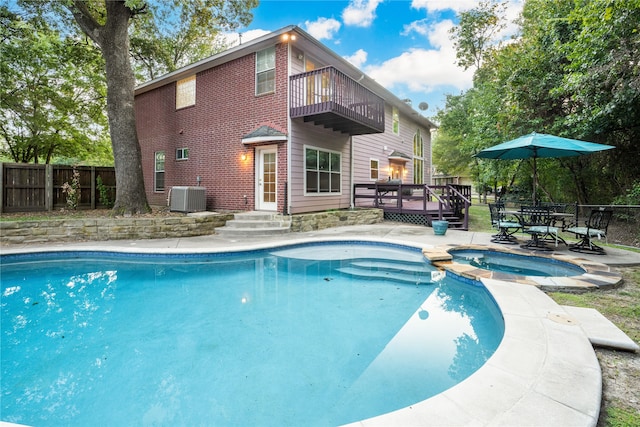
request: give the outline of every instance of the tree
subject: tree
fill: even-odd
[[[114,157],[117,184],[116,197],[113,209],[114,213],[136,214],[149,211],[144,185],[141,158],[141,152],[137,135],[134,111],[134,73],[130,60],[130,47],[129,28],[133,19],[149,12],[151,3],[144,0],[105,0],[101,2],[86,0],[68,0],[62,4],[55,0],[44,2],[22,2],[25,7],[38,8],[56,12],[58,17],[64,18],[64,10],[70,12],[80,29],[99,47],[104,58],[107,88],[107,113]],[[240,24],[247,24],[251,18],[249,10],[257,4],[257,0],[173,0],[174,11],[194,11],[191,16],[199,18],[198,24],[205,28],[234,28]],[[171,22],[157,23],[156,28],[172,24]],[[163,18],[155,14],[154,19]]]
[[[0,7],[0,38],[2,42],[2,61],[0,65],[0,122],[0,137],[2,152],[17,162],[49,163],[56,157],[74,158],[75,162],[96,156],[103,157],[108,150],[107,124],[103,113],[105,102],[105,83],[101,70],[103,66],[100,54],[89,41],[78,37],[64,36],[54,30],[38,15],[26,20],[4,7]]]
[[[504,19],[504,14],[506,7],[506,3],[499,3],[488,0],[484,0],[479,3],[477,8],[462,12],[458,16],[459,24],[450,30],[456,51],[457,65],[463,67],[465,70],[473,66],[479,69],[487,53],[497,42],[496,38],[501,30],[505,28]]]
[[[468,38],[458,39],[458,57],[463,59],[461,66],[480,65],[475,72],[473,88],[459,96],[465,108],[459,109],[461,102],[450,104],[439,114],[440,132],[455,138],[459,147],[448,152],[471,156],[479,150],[533,131],[615,145],[617,149],[594,155],[562,159],[547,159],[538,162],[541,190],[550,200],[589,203],[608,202],[631,187],[640,177],[640,170],[637,166],[640,156],[640,77],[640,32],[637,25],[640,20],[640,0],[586,0],[578,2],[571,0],[528,0],[524,5],[520,22],[521,33],[518,39],[497,48],[476,49],[486,45],[484,33],[456,29],[454,33]],[[516,177],[521,187],[530,188],[531,174],[526,163],[485,161],[475,166],[471,164],[472,175],[481,183],[490,177],[505,185]],[[477,28],[461,18],[461,25]],[[457,137],[461,132],[456,129],[464,129],[464,138]]]
[[[132,26],[131,37],[131,51],[136,71],[136,76],[139,81],[151,80],[201,59],[208,57],[229,47],[223,39],[219,38],[219,29],[208,26],[206,22],[207,16],[201,16],[201,11],[190,8],[181,10],[173,20],[169,16],[175,11],[167,6],[165,2],[160,4],[148,4],[149,9],[147,13],[137,16]],[[176,21],[176,25],[164,25],[158,28],[158,22]]]

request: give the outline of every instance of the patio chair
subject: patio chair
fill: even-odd
[[[593,238],[601,239],[606,237],[609,223],[612,217],[613,211],[601,208],[597,210],[592,210],[588,219],[585,223],[585,227],[577,226],[570,226],[566,231],[574,234],[581,240],[577,243],[569,246],[569,250],[576,252],[589,253],[600,255],[605,254],[605,250],[601,247],[593,243]]]
[[[498,230],[498,233],[492,236],[491,242],[502,244],[517,244],[517,239],[512,235],[522,228],[521,227],[520,223],[516,220],[507,217],[504,211],[504,204],[494,204],[490,203],[489,206],[491,218],[492,226]]]
[[[558,233],[559,229],[551,224],[552,220],[551,213],[549,207],[541,206],[522,206],[518,216],[523,232],[531,235],[531,239],[521,246],[521,248],[547,251],[552,250],[545,242],[545,237],[549,236],[554,237],[556,247],[557,247],[559,238]]]

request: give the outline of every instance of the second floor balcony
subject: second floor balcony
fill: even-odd
[[[290,76],[290,118],[302,118],[307,121],[351,135],[371,134],[384,132],[384,100],[380,97],[343,73],[332,67],[326,67],[295,75]]]

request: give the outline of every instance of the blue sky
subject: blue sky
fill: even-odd
[[[243,42],[288,25],[298,25],[338,54],[344,57],[402,99],[409,98],[416,109],[421,102],[427,102],[430,108],[422,113],[429,117],[434,115],[437,108],[444,108],[445,94],[457,94],[471,87],[473,70],[465,71],[455,65],[455,51],[448,32],[455,22],[457,13],[478,6],[479,0],[261,0],[259,6],[253,10],[254,20],[247,28],[240,29]],[[510,21],[516,18],[522,7],[522,0],[511,0],[508,5],[507,17]],[[507,37],[515,31],[515,25],[509,25],[502,37]]]

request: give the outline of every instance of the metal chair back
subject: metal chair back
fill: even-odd
[[[608,226],[612,218],[613,210],[609,210],[601,208],[601,209],[591,211],[590,216],[586,223],[586,226],[588,229],[599,230],[603,231],[606,236]]]
[[[548,226],[551,221],[550,211],[549,207],[541,206],[521,206],[520,212],[520,216],[521,220],[523,226],[527,227],[536,226]]]

